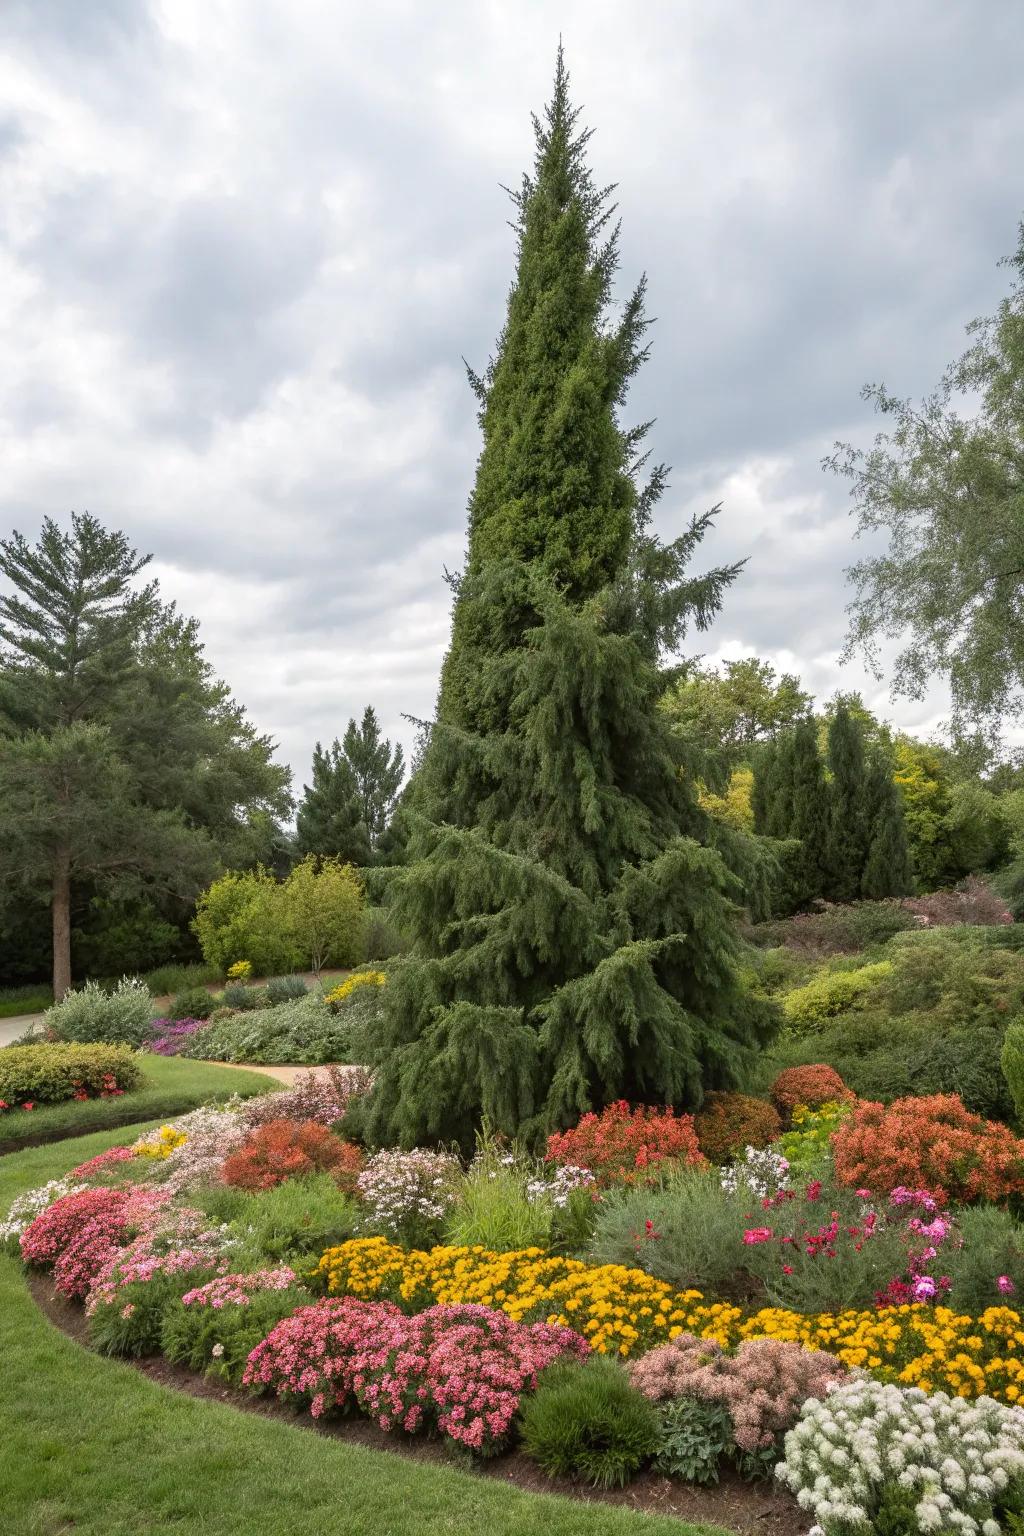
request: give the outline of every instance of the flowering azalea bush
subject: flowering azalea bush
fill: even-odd
[[[900,1185],[926,1188],[943,1204],[953,1200],[969,1203],[982,1198],[999,1204],[1024,1192],[1024,1142],[1005,1126],[969,1112],[955,1094],[900,1099],[887,1106],[871,1102],[859,1105],[832,1138],[836,1178],[853,1189],[860,1186],[884,1195]]]
[[[535,1387],[539,1371],[560,1357],[585,1358],[588,1344],[570,1329],[546,1324],[522,1325],[482,1305],[437,1305],[409,1318],[388,1302],[364,1302],[348,1298],[338,1301],[327,1299],[284,1320],[253,1351],[244,1375],[245,1384],[271,1389],[288,1400],[307,1402],[316,1417],[353,1399],[380,1427],[412,1433],[434,1427],[457,1443],[477,1452],[494,1451],[508,1435],[525,1391]]]
[[[363,1155],[357,1147],[335,1136],[323,1126],[313,1121],[297,1122],[278,1118],[256,1129],[244,1143],[225,1160],[222,1171],[223,1182],[245,1190],[269,1189],[288,1179],[301,1178],[316,1172],[330,1172],[342,1188],[352,1189],[363,1165]]]
[[[777,1138],[781,1130],[779,1115],[769,1102],[742,1093],[710,1093],[693,1121],[701,1153],[712,1162],[724,1163],[747,1148],[765,1148]]]
[[[860,1530],[951,1531],[997,1536],[1005,1530],[1004,1515],[1024,1510],[1024,1411],[983,1398],[973,1404],[942,1393],[931,1394],[859,1378],[837,1385],[822,1399],[812,1397],[803,1407],[799,1422],[785,1437],[785,1458],[777,1468],[777,1477],[796,1494],[799,1504],[817,1519],[811,1536],[843,1536]]]
[[[572,1164],[590,1169],[600,1185],[652,1183],[673,1164],[695,1167],[706,1165],[706,1159],[700,1148],[691,1115],[675,1115],[674,1110],[642,1106],[632,1108],[623,1100],[607,1106],[600,1114],[587,1113],[573,1129],[549,1135],[546,1159],[556,1164]]]
[[[131,1146],[114,1146],[72,1169],[70,1177],[81,1179],[91,1179],[108,1173],[113,1169],[126,1162],[131,1162],[136,1153]]]
[[[789,1068],[777,1075],[770,1090],[770,1099],[787,1125],[798,1104],[815,1111],[828,1102],[836,1103],[851,1102],[855,1097],[838,1072],[824,1063]]]

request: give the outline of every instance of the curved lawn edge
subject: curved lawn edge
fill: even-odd
[[[728,1536],[720,1529],[547,1494],[526,1493],[499,1480],[368,1449],[291,1424],[157,1385],[134,1367],[95,1355],[58,1330],[35,1304],[18,1260],[0,1255],[0,1378],[4,1455],[0,1460],[0,1500],[5,1536],[52,1536],[73,1528],[78,1536],[147,1536],[166,1529],[202,1530],[205,1536],[292,1536],[297,1529],[332,1536],[453,1536],[486,1530],[489,1536],[634,1536],[641,1529],[653,1536]],[[76,1140],[73,1147],[43,1146],[12,1154],[0,1161],[0,1211],[20,1192],[125,1139],[120,1128]],[[132,1125],[133,1136],[148,1127]]]
[[[51,1144],[111,1129],[121,1130],[140,1121],[156,1117],[166,1119],[186,1112],[215,1097],[227,1098],[236,1093],[244,1098],[285,1086],[268,1075],[225,1065],[157,1055],[146,1055],[142,1068],[149,1085],[120,1097],[87,1100],[47,1106],[31,1111],[10,1111],[0,1116],[0,1155],[12,1154],[25,1148]]]

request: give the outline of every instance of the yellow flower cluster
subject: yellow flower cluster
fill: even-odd
[[[1010,1402],[1024,1401],[1024,1318],[1010,1308],[992,1307],[975,1320],[942,1307],[906,1306],[881,1310],[809,1315],[768,1307],[750,1315],[728,1303],[708,1303],[697,1290],[679,1291],[637,1269],[616,1265],[590,1265],[533,1248],[498,1254],[479,1247],[445,1247],[407,1252],[380,1237],[352,1240],[324,1252],[313,1277],[329,1294],[391,1299],[413,1309],[437,1303],[477,1303],[498,1308],[519,1321],[546,1321],[572,1326],[588,1338],[594,1350],[629,1357],[685,1332],[717,1340],[726,1348],[756,1336],[783,1339],[835,1353],[849,1368],[862,1367],[881,1379],[974,1399],[983,1393]]]
[[[165,1124],[156,1132],[142,1138],[134,1144],[132,1149],[135,1156],[159,1160],[167,1159],[177,1147],[184,1144],[188,1139],[185,1133]]]
[[[232,964],[225,973],[230,981],[245,982],[250,979],[252,972],[251,962],[247,960],[239,960]]]
[[[379,971],[362,971],[354,973],[325,995],[325,1001],[329,1004],[336,1004],[342,1002],[361,986],[384,986],[386,982],[386,973]]]

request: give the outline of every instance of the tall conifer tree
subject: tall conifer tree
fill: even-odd
[[[829,805],[823,765],[819,751],[817,725],[811,717],[798,723],[792,734],[792,822],[789,835],[800,840],[803,848],[802,863],[805,889],[803,901],[823,895],[826,877],[829,840]]]
[[[836,902],[853,902],[860,896],[862,878],[867,858],[870,836],[866,787],[866,763],[862,725],[844,704],[840,703],[829,726],[828,753],[831,772],[826,894]]]
[[[695,1106],[707,1089],[732,1084],[771,1027],[768,1015],[740,986],[733,916],[740,886],[717,851],[694,788],[700,765],[694,745],[674,736],[658,708],[660,648],[677,641],[688,622],[707,625],[737,567],[688,580],[683,571],[709,520],[701,517],[674,545],[662,546],[646,530],[650,510],[665,481],[663,468],[638,487],[644,429],[620,428],[617,411],[645,354],[642,283],[613,326],[606,317],[618,248],[607,196],[591,180],[560,52],[552,101],[536,129],[536,165],[517,194],[518,270],[496,356],[476,387],[484,442],[470,506],[469,544],[429,747],[416,781],[410,863],[395,883],[396,918],[415,948],[389,979],[366,1130],[376,1140],[470,1139],[484,1118],[503,1131],[564,1123],[615,1098]]]
[[[884,752],[876,751],[872,755],[868,768],[866,791],[869,817],[870,839],[867,858],[861,881],[861,894],[869,900],[905,895],[913,889],[912,869],[900,790],[894,781],[892,766]]]

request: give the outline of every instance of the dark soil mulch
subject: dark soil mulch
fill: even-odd
[[[216,1400],[243,1411],[276,1419],[384,1453],[449,1466],[504,1481],[531,1492],[555,1493],[583,1501],[608,1503],[697,1523],[717,1525],[743,1536],[805,1536],[808,1521],[791,1496],[770,1482],[747,1482],[729,1470],[719,1484],[704,1488],[675,1481],[651,1472],[640,1475],[627,1488],[603,1491],[582,1488],[567,1479],[550,1479],[520,1451],[490,1461],[474,1462],[439,1440],[397,1437],[358,1416],[318,1422],[269,1398],[253,1396],[157,1357],[128,1362],[156,1383],[201,1399]],[[81,1307],[55,1296],[49,1276],[30,1272],[26,1280],[35,1302],[54,1325],[83,1347],[89,1347],[86,1319]]]

